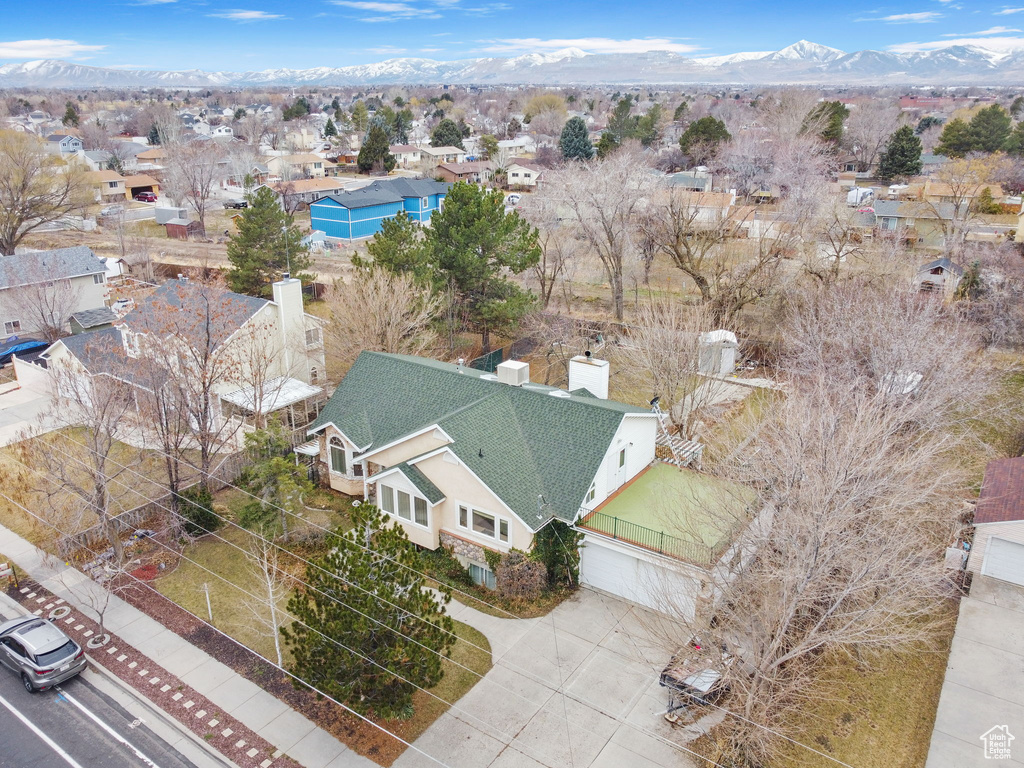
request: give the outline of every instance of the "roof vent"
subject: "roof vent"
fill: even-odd
[[[521,386],[529,382],[529,364],[524,362],[511,360],[499,364],[496,368],[497,379],[502,383],[514,386]]]

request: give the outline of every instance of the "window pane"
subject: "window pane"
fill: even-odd
[[[391,514],[394,514],[394,494],[393,489],[389,486],[379,485],[380,493],[381,509]]]
[[[625,464],[625,456],[626,452],[625,449],[621,449],[619,455],[619,467],[623,467]]]
[[[473,531],[493,538],[495,535],[495,518],[473,510]]]
[[[345,452],[343,448],[336,446],[331,446],[331,467],[333,471],[344,474],[346,470]]]
[[[468,527],[468,511],[466,507],[460,505],[459,512],[459,525],[462,527]]]
[[[470,562],[469,567],[469,572],[473,582],[491,589],[495,588],[495,574],[487,568]]]
[[[400,491],[397,492],[398,498],[398,516],[407,520],[411,519],[410,506],[410,497],[408,493]]]
[[[509,538],[509,525],[508,521],[504,520],[499,520],[499,537],[501,541],[508,542]]]
[[[427,504],[425,499],[418,497],[414,497],[415,507],[415,522],[425,526],[428,524],[427,517]]]

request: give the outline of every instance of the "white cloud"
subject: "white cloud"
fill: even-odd
[[[381,0],[330,0],[333,5],[376,13],[377,15],[359,19],[365,22],[382,22],[416,18],[442,18],[435,8],[420,8],[405,2],[392,2]]]
[[[369,52],[380,54],[398,54],[406,52],[407,49],[390,46],[383,46],[367,48]]]
[[[480,51],[492,53],[514,53],[534,51],[551,51],[574,47],[593,53],[642,53],[652,51],[668,51],[678,53],[686,53],[699,50],[698,46],[674,42],[672,38],[617,39],[593,37],[587,38],[543,39],[535,38],[521,38],[489,40],[479,41],[486,44]]]
[[[859,22],[883,22],[893,24],[922,23],[932,23],[943,17],[942,13],[931,11],[921,12],[897,14],[881,17],[868,17],[856,19]]]
[[[279,19],[285,18],[282,14],[273,14],[262,11],[254,10],[237,10],[208,14],[208,16],[242,22],[248,22]]]
[[[1004,36],[1006,37],[967,37],[929,42],[911,42],[889,46],[888,50],[898,53],[919,52],[936,50],[953,46],[975,46],[995,52],[1004,53],[1024,50],[1024,37]]]
[[[84,53],[92,53],[102,51],[107,47],[103,45],[84,45],[73,40],[57,39],[39,39],[37,40],[28,40],[0,42],[0,59],[39,59],[70,58],[77,57]]]
[[[425,48],[418,49],[420,53],[432,53],[439,52],[445,50],[442,48],[429,47]]]
[[[1004,7],[1003,9],[994,13],[994,15],[1009,15],[1024,12],[1024,8]]]
[[[968,33],[949,33],[941,35],[944,37],[967,37],[985,35],[991,35],[1011,33],[1019,33],[1023,30],[1010,28],[1002,26],[996,26],[985,30]]]
[[[135,5],[142,6],[169,4],[178,2],[178,0],[136,0],[131,4]]]

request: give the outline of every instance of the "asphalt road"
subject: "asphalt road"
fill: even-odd
[[[23,688],[18,677],[5,667],[0,667],[0,768],[196,768],[191,762],[150,731],[144,723],[133,719],[129,713],[81,677],[75,678],[52,690],[30,694]]]

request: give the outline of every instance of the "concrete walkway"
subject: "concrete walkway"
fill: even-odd
[[[352,751],[345,745],[279,700],[118,597],[110,595],[104,618],[105,629],[140,651],[232,718],[238,721],[280,751],[307,768],[372,768],[376,764]],[[103,604],[104,590],[78,571],[49,556],[7,528],[0,526],[0,552],[38,583],[88,617],[97,617],[93,606]]]
[[[451,768],[623,768],[693,768],[695,764],[680,746],[699,735],[700,728],[674,728],[663,719],[667,698],[657,679],[669,656],[657,641],[656,626],[662,619],[622,600],[584,588],[546,617],[535,619],[502,619],[453,602],[450,607],[451,616],[482,631],[491,643],[494,665],[490,672],[416,741],[416,746],[441,759]],[[409,749],[395,762],[395,768],[426,768],[437,765]],[[720,717],[713,716],[699,725],[708,728]]]
[[[1024,766],[1024,588],[984,576],[975,576],[970,595],[962,600],[937,712],[926,768],[983,768],[994,763],[1009,766]],[[1000,726],[1007,727],[1011,736],[1009,758],[996,760],[986,756],[983,735]]]

